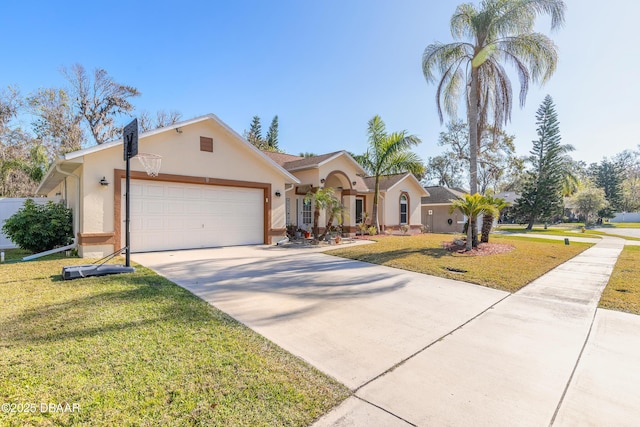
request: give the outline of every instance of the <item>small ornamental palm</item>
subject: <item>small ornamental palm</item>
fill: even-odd
[[[308,192],[305,196],[305,202],[311,201],[314,205],[313,228],[313,235],[316,240],[320,240],[319,233],[319,218],[321,210],[325,210],[329,211],[330,224],[333,220],[333,218],[339,211],[335,208],[342,206],[340,200],[335,196],[334,189],[330,187],[325,188],[318,188]]]
[[[484,196],[486,203],[491,205],[496,209],[493,212],[489,211],[485,211],[483,214],[483,218],[481,238],[481,242],[485,243],[489,243],[489,235],[492,229],[493,225],[493,220],[499,216],[501,210],[511,205],[502,198],[498,198],[491,196]]]
[[[472,239],[467,239],[466,250],[470,250],[474,247],[477,247],[477,229],[476,220],[477,216],[487,212],[491,213],[491,215],[495,215],[496,208],[487,202],[486,198],[478,193],[472,195],[464,193],[463,198],[453,200],[449,210],[451,214],[456,209],[468,218],[468,226],[471,230]]]

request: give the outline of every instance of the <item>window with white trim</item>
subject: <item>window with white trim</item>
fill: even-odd
[[[406,195],[402,194],[400,198],[400,224],[407,224],[408,222],[408,201]]]
[[[302,215],[302,220],[303,224],[308,225],[312,223],[312,215],[311,204],[311,200],[303,200]]]

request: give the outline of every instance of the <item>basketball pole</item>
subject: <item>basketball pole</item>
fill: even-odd
[[[126,267],[130,267],[130,254],[131,250],[130,245],[130,154],[131,154],[129,150],[127,150],[126,161],[126,176],[125,193],[126,191],[125,200],[125,245],[126,247],[125,264]]]

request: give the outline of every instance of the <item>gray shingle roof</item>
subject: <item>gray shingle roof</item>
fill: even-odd
[[[261,151],[273,160],[279,165],[283,167],[288,162],[299,160],[304,158],[302,157],[284,153],[274,152],[263,150]]]
[[[278,153],[263,151],[266,155],[270,157],[280,165],[289,171],[310,168],[316,167],[324,161],[343,152],[344,151],[338,151],[334,152],[311,157],[303,157],[282,153]]]
[[[421,198],[422,204],[429,204],[450,203],[452,199],[460,198],[465,192],[460,189],[449,188],[441,186],[424,187],[431,196]]]

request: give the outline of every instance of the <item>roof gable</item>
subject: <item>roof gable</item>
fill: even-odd
[[[379,187],[380,191],[389,191],[393,188],[401,183],[406,180],[412,181],[416,186],[420,188],[423,195],[427,195],[430,193],[422,187],[416,177],[412,173],[406,172],[405,173],[381,176],[379,182]],[[364,181],[368,188],[374,191],[375,189],[375,176],[364,177]]]
[[[247,141],[214,114],[208,114],[196,118],[176,123],[172,125],[139,134],[139,139],[145,139],[155,135],[167,132],[176,131],[180,132],[178,128],[183,128],[201,122],[210,121],[216,124],[231,135],[231,137],[251,150],[261,161],[266,163],[280,174],[286,178],[287,182],[299,183],[299,180],[271,158]],[[84,157],[119,146],[123,146],[123,140],[119,139],[114,141],[71,152],[64,155],[53,164],[41,182],[37,190],[38,194],[55,184],[53,181],[59,181],[65,176],[55,172],[58,167],[63,166],[68,163],[73,163],[78,164],[83,162]]]

